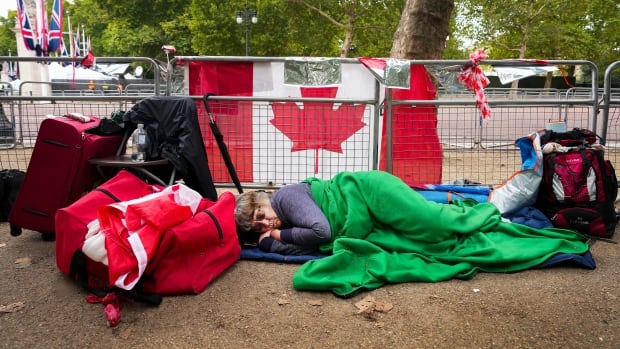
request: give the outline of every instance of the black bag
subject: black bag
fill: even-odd
[[[8,221],[9,214],[17,197],[19,190],[24,179],[25,173],[24,171],[13,169],[5,169],[0,171],[0,222],[4,222]]]
[[[0,147],[11,147],[15,145],[15,131],[14,127],[12,123],[8,118],[5,113],[2,104],[0,104]]]
[[[551,142],[558,143],[563,146],[590,146],[596,143],[600,138],[600,137],[590,130],[578,128],[574,128],[573,130],[564,132],[558,132],[551,130],[545,130],[544,134],[541,135],[541,145]]]
[[[610,161],[604,159],[604,152],[601,146],[595,145],[598,138],[591,130],[575,129],[564,133],[548,131],[541,138],[542,145],[553,142],[569,148],[565,151],[552,152],[543,155],[543,175],[535,206],[551,220],[555,227],[573,229],[592,236],[609,238],[613,235],[617,221],[617,216],[615,210],[615,202],[618,191],[618,184],[615,171]]]

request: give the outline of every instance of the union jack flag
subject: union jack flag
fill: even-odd
[[[26,9],[24,4],[24,0],[17,0],[18,17],[20,25],[21,32],[24,43],[27,49],[31,50],[35,50],[36,46],[34,37],[34,33],[32,29],[28,13]]]
[[[52,18],[49,32],[48,37],[48,52],[56,52],[62,49],[61,45],[62,37],[62,18],[63,10],[62,0],[54,0],[53,8],[52,13]]]

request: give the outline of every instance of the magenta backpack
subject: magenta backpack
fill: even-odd
[[[565,132],[546,131],[541,138],[543,149],[543,174],[535,206],[544,213],[551,220],[555,227],[573,229],[592,236],[608,238],[613,235],[617,221],[617,217],[614,204],[618,193],[618,184],[614,168],[609,160],[605,160],[603,147],[597,142],[598,138],[592,131],[576,128],[571,131]],[[555,151],[547,153],[545,145],[549,143],[555,143],[562,146]]]

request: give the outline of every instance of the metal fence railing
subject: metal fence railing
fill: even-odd
[[[617,81],[618,81],[617,75],[620,75],[620,61],[617,61],[608,66],[605,72],[604,79],[604,88],[602,93],[601,106],[601,114],[602,128],[600,132],[605,135],[605,143],[608,148],[615,149],[620,149],[620,133],[619,129],[620,123],[620,88],[612,88],[612,77],[615,72]]]
[[[482,122],[473,92],[464,89],[438,88],[435,98],[396,99],[382,83],[355,59],[338,59],[342,80],[336,85],[317,90],[286,84],[283,79],[287,58],[205,57],[175,57],[169,64],[170,78],[155,79],[152,85],[125,85],[123,91],[112,89],[90,93],[80,84],[73,90],[56,90],[46,95],[38,95],[31,91],[44,90],[45,81],[27,81],[21,89],[0,93],[0,102],[11,129],[8,134],[0,128],[0,168],[18,168],[26,171],[40,123],[46,117],[65,115],[70,112],[106,117],[118,110],[129,110],[139,99],[155,95],[184,95],[194,98],[198,105],[200,125],[214,179],[219,186],[233,186],[209,128],[209,116],[202,106],[202,95],[211,92],[217,94],[209,99],[212,115],[221,130],[238,173],[243,182],[266,187],[294,182],[311,176],[328,177],[337,172],[383,168],[413,183],[448,182],[463,179],[490,185],[500,184],[521,167],[520,151],[514,146],[517,139],[542,129],[552,120],[564,121],[568,129],[575,127],[596,129],[609,149],[606,154],[614,163],[620,138],[616,126],[620,101],[608,82],[603,90],[598,89],[598,68],[588,61],[547,61],[549,65],[584,65],[592,75],[590,87],[559,89],[493,88],[485,91],[491,110],[491,118]],[[456,66],[467,67],[471,61],[414,61],[434,71]],[[243,83],[228,69],[227,63],[249,69],[253,82]],[[524,62],[486,61],[484,65],[528,67]],[[246,86],[242,93],[226,90],[230,87]],[[11,57],[15,60],[37,61],[33,58]],[[615,63],[606,71],[606,76],[619,66]],[[201,74],[194,74],[194,69],[205,66]],[[311,91],[320,91],[319,95],[307,95]],[[216,77],[207,78],[207,73]]]

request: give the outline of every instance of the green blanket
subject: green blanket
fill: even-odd
[[[293,285],[297,290],[331,291],[340,296],[350,296],[361,290],[377,289],[387,283],[414,282],[437,282],[455,278],[464,279],[472,277],[477,271],[492,272],[514,272],[537,266],[558,252],[580,254],[588,250],[585,236],[571,230],[555,229],[535,229],[527,226],[502,221],[500,213],[494,205],[466,200],[451,204],[440,204],[427,200],[396,177],[382,171],[346,172],[338,174],[330,180],[308,179],[313,197],[327,217],[332,228],[332,240],[320,248],[331,256],[306,262],[293,275]]]

